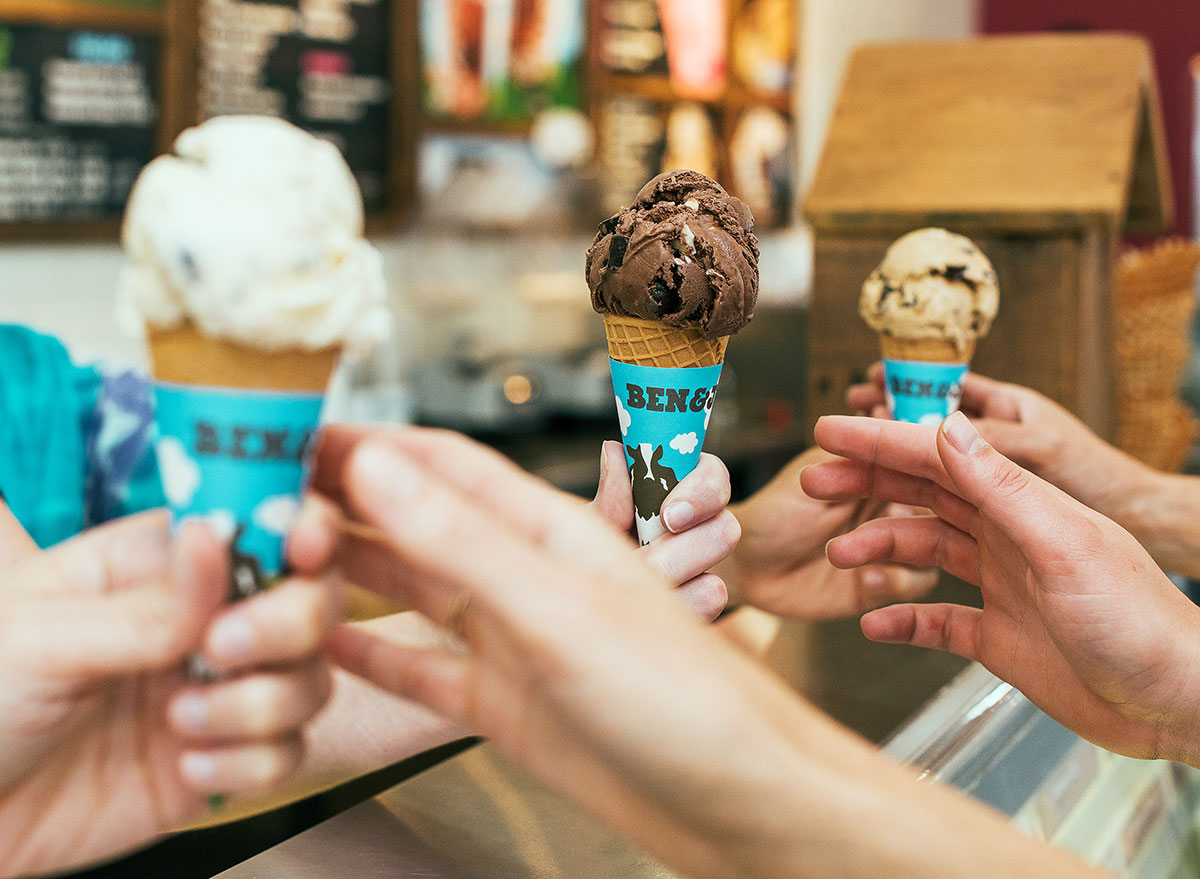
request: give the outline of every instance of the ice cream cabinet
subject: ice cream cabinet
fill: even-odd
[[[923,778],[951,784],[1007,815],[1024,833],[1078,853],[1090,862],[1138,879],[1187,879],[1200,876],[1197,824],[1200,801],[1200,770],[1164,761],[1144,761],[1112,754],[1081,739],[1052,720],[1017,691],[977,665],[968,666],[884,744],[884,751],[920,769]]]
[[[1114,273],[1122,234],[1154,235],[1169,226],[1172,209],[1169,176],[1148,46],[1137,37],[1093,34],[1056,34],[863,46],[852,56],[804,210],[815,239],[813,290],[809,316],[810,371],[806,404],[808,425],[822,414],[845,410],[844,392],[880,354],[879,340],[856,313],[861,286],[893,240],[920,226],[941,226],[972,238],[995,265],[1000,291],[999,311],[989,336],[980,343],[971,369],[1036,388],[1074,411],[1105,438],[1115,436]]]

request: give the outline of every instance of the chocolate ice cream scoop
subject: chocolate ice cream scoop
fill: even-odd
[[[758,291],[758,249],[750,210],[743,202],[727,193],[718,183],[698,172],[678,169],[658,176],[646,183],[631,206],[603,223],[587,253],[586,272],[596,312],[659,321],[672,327],[698,327],[707,340],[732,335],[751,319]]]

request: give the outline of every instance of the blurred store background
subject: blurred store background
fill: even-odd
[[[370,213],[369,234],[384,255],[397,332],[393,344],[340,372],[330,417],[374,422],[443,424],[483,438],[563,487],[586,494],[596,484],[596,445],[616,430],[601,320],[591,311],[582,262],[597,225],[661,170],[685,166],[713,175],[755,211],[762,250],[760,303],[755,319],[730,345],[707,448],[726,458],[737,495],[752,490],[808,442],[809,410],[836,403],[874,356],[841,337],[865,332],[852,309],[858,285],[903,223],[931,217],[982,238],[1001,271],[1001,321],[980,349],[992,374],[1009,379],[1046,361],[1046,391],[1086,394],[1093,423],[1157,466],[1199,470],[1200,363],[1194,354],[1200,140],[1200,5],[1190,0],[499,0],[0,0],[0,321],[24,323],[61,336],[77,359],[140,368],[146,356],[114,316],[120,212],[137,171],[189,124],[225,112],[279,114],[340,146],[357,177]],[[1107,79],[1095,73],[1107,63],[1047,65],[1041,95],[1018,79],[1007,85],[1017,107],[1029,92],[1029,142],[1056,142],[1057,125],[1086,144],[1128,130],[1114,167],[1081,166],[1080,188],[1116,187],[1117,211],[1091,214],[1052,201],[1025,219],[921,204],[921,188],[900,214],[871,204],[880,191],[898,192],[896,155],[928,164],[953,152],[895,133],[987,115],[969,84],[904,95],[905,125],[862,128],[864,119],[887,118],[889,97],[844,87],[849,70],[870,86],[878,72],[857,51],[872,44],[895,70],[919,71],[936,52],[945,85],[981,38],[1032,32],[1071,34],[1117,31],[1143,37],[1146,48]],[[962,666],[946,656],[869,649],[852,621],[812,627],[793,653],[806,696],[865,735],[879,741]],[[374,791],[357,790],[234,830],[189,855],[199,876],[219,853],[226,865]],[[829,132],[836,117],[842,142],[864,145],[858,155],[828,155]],[[827,210],[817,224],[808,199],[823,169]],[[159,875],[145,867],[97,875]],[[965,161],[947,172],[971,179]]]

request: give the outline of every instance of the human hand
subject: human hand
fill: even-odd
[[[1138,538],[1161,566],[1170,571],[1200,576],[1200,541],[1192,524],[1200,507],[1200,481],[1158,472],[1101,439],[1079,419],[1057,403],[1032,389],[968,373],[963,382],[961,410],[970,417],[977,430],[997,451],[1124,527]],[[847,390],[847,403],[858,412],[887,418],[882,363],[871,366],[866,383],[853,386]]]
[[[851,417],[826,417],[817,423],[816,440],[830,452],[848,459],[810,467],[801,478],[807,493],[837,501],[867,496],[931,508],[938,518],[875,520],[831,542],[826,552],[835,566],[848,567],[887,560],[915,564],[935,564],[982,589],[983,609],[947,605],[897,605],[865,615],[861,627],[870,639],[946,650],[980,663],[1014,685],[1059,722],[1106,748],[1139,757],[1166,757],[1195,763],[1200,754],[1194,731],[1200,707],[1200,682],[1193,675],[1200,611],[1166,578],[1134,538],[1112,522],[1000,455],[978,435],[964,415],[956,412],[940,428]]]
[[[827,541],[876,516],[890,514],[903,515],[907,510],[875,501],[826,502],[808,497],[800,486],[800,474],[806,467],[832,458],[815,446],[793,459],[769,483],[745,501],[731,508],[742,527],[742,539],[727,561],[715,568],[728,587],[732,605],[747,603],[783,617],[809,619],[835,618],[859,613],[888,603],[918,599],[936,585],[937,571],[892,564],[868,566],[852,570],[840,570],[830,565],[824,551]]]
[[[30,551],[0,571],[0,851],[5,852],[0,875],[22,875],[73,868],[116,855],[207,813],[207,797],[216,793],[235,799],[270,789],[288,774],[301,758],[300,727],[325,702],[329,670],[318,652],[340,611],[335,589],[312,580],[291,578],[268,592],[229,607],[221,605],[228,591],[227,554],[204,526],[188,525],[172,540],[165,513],[157,511],[102,526],[44,552]],[[227,677],[203,686],[185,678],[183,659],[197,648]]]
[[[330,645],[335,658],[347,669],[484,734],[494,745],[666,863],[694,877],[773,877],[913,875],[931,876],[1092,875],[1061,854],[1026,839],[961,795],[924,784],[796,698],[782,683],[679,607],[659,574],[591,509],[547,487],[488,450],[443,432],[408,430],[361,441],[340,462],[341,496],[355,518],[371,526],[390,558],[389,594],[414,607],[457,637],[424,647],[398,644],[356,626],[342,626]]]
[[[726,583],[709,569],[729,556],[737,544],[741,531],[738,521],[727,508],[731,491],[729,474],[723,462],[708,453],[701,453],[696,468],[681,480],[663,501],[662,518],[668,532],[638,550],[671,583],[677,587],[677,594],[702,617],[712,620],[725,608],[727,600]],[[632,534],[635,513],[632,490],[622,443],[607,440],[602,448],[600,481],[592,507],[617,530]]]

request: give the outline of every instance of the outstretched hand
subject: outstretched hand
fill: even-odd
[[[1200,682],[1194,674],[1200,611],[1169,581],[1137,541],[1117,525],[1002,456],[982,438],[963,414],[955,413],[939,428],[862,418],[826,417],[817,424],[816,439],[829,452],[847,458],[806,469],[801,482],[811,495],[832,500],[871,497],[930,508],[938,517],[875,520],[831,542],[827,551],[834,565],[848,567],[883,561],[937,565],[982,589],[983,609],[947,605],[901,605],[874,611],[863,618],[862,629],[872,639],[942,649],[979,662],[1021,690],[1055,719],[1105,748],[1140,757],[1166,757],[1195,763],[1200,757],[1195,721],[1200,711]]]

